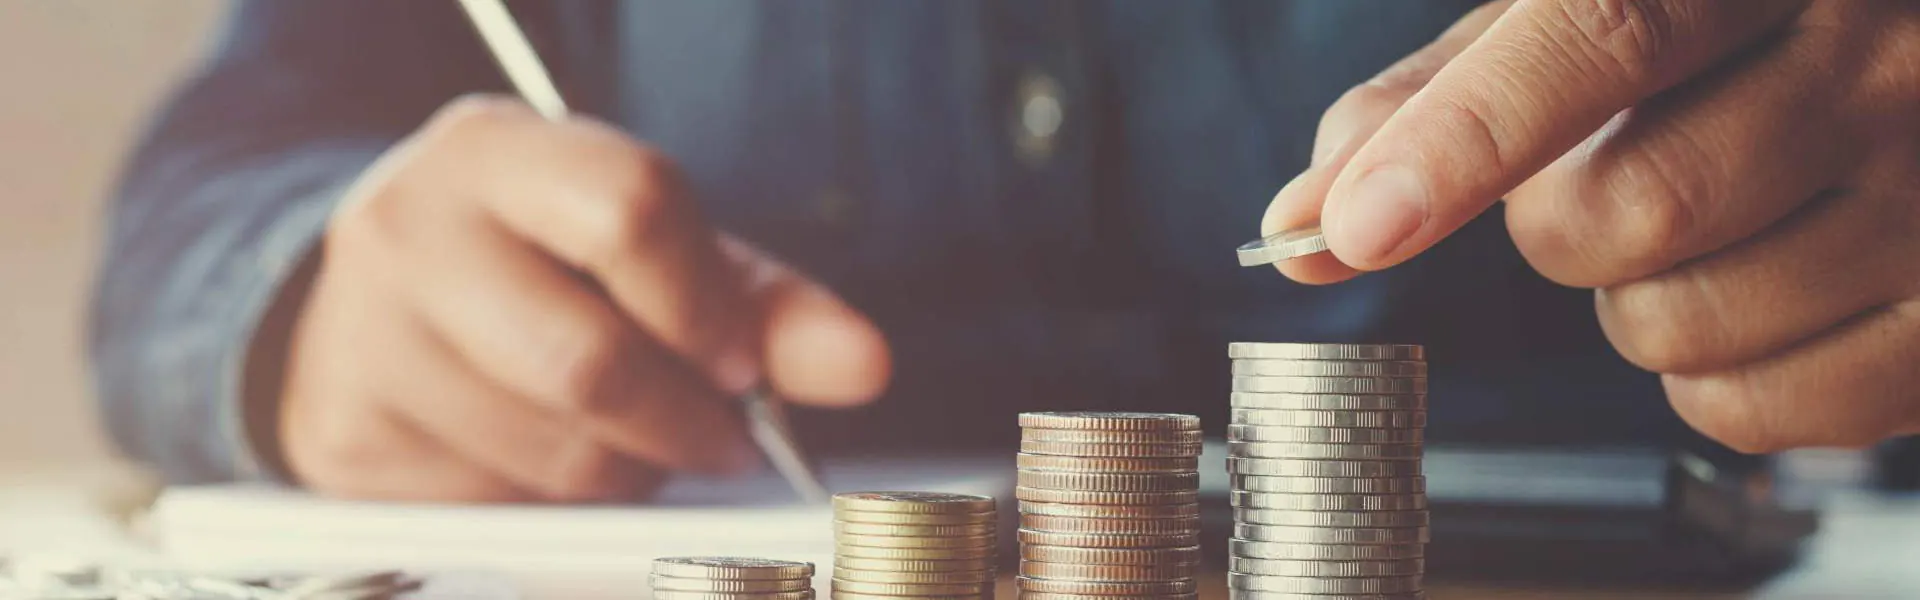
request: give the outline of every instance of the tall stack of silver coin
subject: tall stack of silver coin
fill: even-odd
[[[812,600],[815,596],[812,586],[813,564],[804,562],[734,557],[667,557],[654,560],[649,579],[654,600]]]
[[[991,598],[995,581],[996,503],[991,497],[927,492],[854,492],[834,495],[836,555],[832,584],[833,600],[892,600],[898,598]]]
[[[1229,585],[1232,600],[1362,597],[1380,600],[1423,598],[1424,559],[1429,520],[1422,465],[1426,404],[1427,367],[1423,347],[1411,345],[1236,343],[1229,346],[1233,374],[1228,442],[1234,529],[1229,550]]]
[[[1104,597],[1191,599],[1196,598],[1200,527],[1197,465],[1201,447],[1200,421],[1196,416],[1164,413],[1042,412],[1021,414],[1022,439],[1016,490],[1020,513],[1020,574],[1017,581],[1023,600],[1066,600]]]

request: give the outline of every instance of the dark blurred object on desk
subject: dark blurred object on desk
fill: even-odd
[[[1920,491],[1920,436],[1907,436],[1886,441],[1875,448],[1875,485],[1881,489],[1891,491]]]

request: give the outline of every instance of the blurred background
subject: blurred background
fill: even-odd
[[[0,0],[0,155],[0,470],[17,473],[106,466],[113,456],[96,422],[88,393],[83,348],[87,292],[98,250],[103,199],[109,195],[119,164],[151,108],[211,42],[211,32],[228,2],[221,0],[169,0],[159,2]]]

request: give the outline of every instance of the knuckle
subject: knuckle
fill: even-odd
[[[442,134],[454,132],[470,132],[491,130],[502,123],[516,121],[527,118],[530,111],[519,102],[509,97],[492,94],[467,94],[450,101],[437,110],[428,120],[425,131]]]
[[[1584,49],[1577,56],[1627,81],[1640,81],[1653,78],[1659,65],[1671,47],[1673,15],[1665,0],[1585,0],[1569,5],[1568,16],[1580,38],[1571,42]]]
[[[1714,346],[1706,327],[1689,327],[1689,319],[1680,313],[1682,301],[1676,298],[1677,291],[1663,282],[1635,282],[1596,291],[1596,305],[1603,333],[1622,356],[1637,367],[1658,373],[1678,373],[1698,370],[1705,348]]]
[[[619,336],[608,332],[616,329],[587,326],[579,328],[579,333],[564,334],[552,361],[555,377],[550,394],[556,404],[564,410],[588,415],[602,413],[609,407],[625,355],[625,345]]]
[[[676,200],[674,191],[677,187],[677,171],[667,159],[656,151],[631,144],[617,144],[612,152],[596,153],[602,162],[594,166],[598,189],[590,196],[601,205],[595,211],[603,217],[595,220],[598,229],[590,233],[587,242],[592,248],[590,260],[600,265],[625,259],[638,242],[671,233],[678,211],[684,209]]]

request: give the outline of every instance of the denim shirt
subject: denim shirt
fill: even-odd
[[[829,452],[1010,443],[1015,410],[1091,408],[1187,411],[1224,422],[1226,341],[1392,341],[1428,344],[1433,364],[1435,437],[1563,442],[1647,439],[1673,429],[1653,381],[1605,351],[1585,292],[1555,288],[1531,274],[1504,236],[1497,209],[1434,251],[1404,266],[1331,287],[1297,286],[1266,269],[1237,268],[1232,248],[1252,237],[1271,194],[1305,166],[1320,113],[1344,91],[1426,43],[1476,3],[1468,0],[625,0],[516,4],[516,11],[574,105],[666,151],[687,173],[710,220],[828,283],[881,324],[896,352],[896,384],[873,409],[801,416],[810,442]],[[292,303],[331,204],[367,162],[447,100],[465,92],[507,89],[453,2],[247,0],[239,4],[224,44],[163,112],[132,160],[115,206],[111,245],[100,280],[91,350],[104,417],[122,447],[179,481],[278,477],[270,432],[277,324],[268,311]]]

